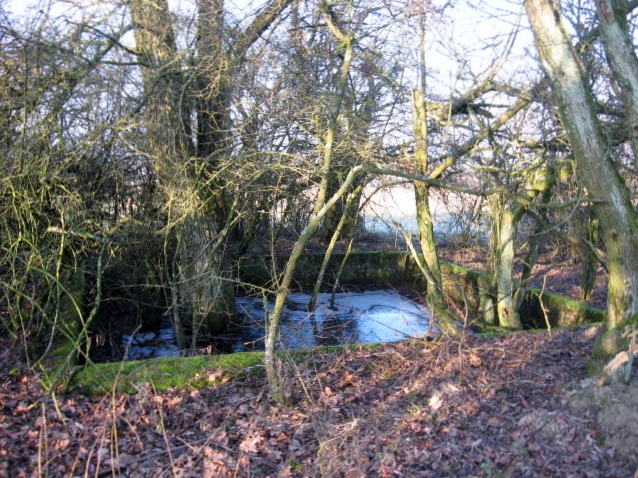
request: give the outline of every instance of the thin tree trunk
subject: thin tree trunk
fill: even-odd
[[[334,102],[329,113],[329,122],[323,146],[323,159],[320,173],[321,181],[317,198],[315,204],[314,215],[324,206],[329,190],[335,140],[338,126],[337,122],[342,106],[347,86],[347,82],[354,51],[354,39],[350,38],[344,39],[346,49],[343,58],[337,83],[335,98]]]
[[[430,189],[428,185],[420,181],[414,182],[417,224],[422,254],[430,276],[426,293],[426,302],[432,313],[432,317],[436,319],[444,332],[449,334],[458,332],[453,316],[449,313],[443,292],[440,267],[434,234],[434,225],[431,214],[430,205]],[[419,174],[428,175],[428,129],[425,96],[425,66],[423,45],[421,41],[421,76],[422,88],[413,90],[412,96],[413,116],[413,126],[415,145],[414,161]]]
[[[319,273],[317,277],[311,298],[308,304],[308,312],[312,313],[315,309],[317,298],[333,251],[337,241],[341,234],[342,229],[349,215],[350,210],[355,200],[360,198],[361,191],[363,190],[363,186],[358,186],[348,197],[345,203],[344,208],[341,214],[341,218],[334,231],[325,253]]]
[[[590,300],[595,283],[597,270],[599,262],[591,250],[585,250],[583,253],[581,286],[582,288],[582,294],[581,298],[584,300]],[[598,247],[600,241],[599,234],[599,226],[600,222],[596,216],[593,207],[588,211],[587,228],[587,238],[588,242]]]
[[[496,206],[495,217],[494,247],[492,252],[497,255],[495,259],[496,268],[493,272],[496,276],[497,314],[499,325],[510,328],[519,329],[523,326],[518,310],[521,302],[525,287],[524,282],[517,289],[514,285],[513,274],[515,251],[515,243],[517,238],[519,224],[527,209],[522,204],[515,202],[508,205],[502,204],[503,197]],[[531,171],[531,175],[527,178],[525,188],[525,198],[531,202],[539,193],[543,193],[543,201],[548,202],[550,198],[550,191],[556,181],[555,176],[552,171],[546,168]],[[529,249],[534,255],[533,249]]]
[[[345,267],[350,256],[353,248],[354,238],[351,238],[348,243],[346,250],[339,267],[333,285],[331,294],[330,303],[329,307],[334,310],[335,308],[335,296],[340,284],[340,279],[345,269]]]
[[[499,325],[506,328],[521,329],[522,323],[515,306],[513,294],[514,287],[512,275],[514,263],[514,245],[516,240],[518,223],[522,215],[521,207],[517,205],[510,205],[498,210],[495,220],[496,225],[494,233],[495,245],[494,252],[497,256],[497,267],[495,271],[497,288],[496,307]]]
[[[353,116],[348,120],[351,124],[348,128],[349,137],[352,144],[352,150],[341,154],[333,168],[328,195],[332,195],[337,189],[348,169],[366,160],[366,146],[365,142],[368,135],[368,130],[376,112],[375,108],[378,104],[377,93],[377,88],[374,75],[366,72],[367,78],[368,90],[366,94],[361,100],[362,108],[348,112]],[[340,203],[328,214],[322,225],[321,230],[318,234],[321,242],[325,243],[329,241],[336,226],[345,211],[346,215],[345,222],[342,227],[340,238],[353,238],[356,232],[355,227],[363,190],[356,196],[351,202],[350,206]],[[365,178],[354,185],[364,184]]]
[[[514,301],[516,310],[519,310],[525,298],[527,291],[527,285],[532,275],[533,268],[538,258],[538,251],[544,230],[541,224],[537,222],[532,237],[528,239],[528,251],[524,258],[520,282],[514,294]],[[553,193],[551,187],[543,192],[541,203],[548,204]],[[541,212],[541,217],[546,220],[548,211],[544,208]]]
[[[315,234],[327,212],[350,190],[357,174],[365,170],[362,166],[357,166],[351,170],[339,189],[324,205],[317,213],[312,215],[307,226],[303,229],[290,254],[277,288],[275,303],[272,311],[267,316],[266,326],[267,326],[266,334],[264,363],[271,393],[277,398],[281,400],[280,385],[274,355],[277,335],[283,311],[297,263],[310,239]]]
[[[326,201],[329,185],[333,155],[333,147],[340,113],[346,91],[349,72],[354,53],[354,38],[347,36],[333,23],[328,14],[324,14],[324,18],[339,41],[345,46],[345,50],[341,66],[332,107],[329,113],[329,123],[325,138],[323,159],[320,172],[321,180],[313,211],[308,224],[301,233],[293,248],[286,265],[276,294],[275,304],[272,312],[267,317],[266,323],[267,327],[266,334],[264,363],[271,393],[276,399],[281,399],[280,382],[277,373],[274,354],[278,330],[288,292],[298,260],[308,242],[315,233],[326,216],[352,185],[358,168],[353,168],[349,173],[345,181],[329,201]]]

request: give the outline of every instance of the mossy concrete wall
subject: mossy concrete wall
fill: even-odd
[[[340,279],[340,283],[344,285],[352,285],[378,287],[385,287],[394,285],[403,286],[417,275],[411,270],[412,258],[404,253],[398,252],[358,252],[350,255],[347,265]],[[239,271],[241,281],[260,286],[267,284],[271,279],[273,268],[280,274],[283,270],[287,260],[287,256],[279,256],[274,260],[269,256],[259,256],[245,259],[242,263]],[[304,254],[298,261],[294,276],[294,284],[300,287],[307,288],[313,287],[319,272],[324,256],[320,253]],[[335,278],[340,264],[344,257],[344,253],[334,253],[331,258],[324,279],[326,287],[331,286]]]
[[[421,292],[426,290],[427,284],[414,259],[409,252],[359,252],[351,254],[339,282],[345,286],[370,287],[388,287],[395,288],[408,287]],[[521,308],[521,314],[525,326],[531,328],[545,328],[548,322],[552,327],[559,327],[603,321],[604,312],[590,307],[578,301],[534,289],[529,289]],[[488,289],[489,278],[485,273],[468,269],[442,260],[443,289],[446,295],[459,305],[463,311],[467,309],[474,317],[481,316],[482,297]],[[245,282],[260,286],[266,285],[271,279],[270,274],[274,266],[279,273],[283,270],[287,257],[277,257],[274,262],[270,256],[261,256],[248,259],[240,265],[240,279]],[[300,287],[308,288],[313,286],[324,256],[320,253],[305,254],[299,261],[293,281]],[[331,287],[344,254],[335,252],[331,258],[325,276],[325,287]]]

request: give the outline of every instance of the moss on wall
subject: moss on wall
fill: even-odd
[[[135,393],[140,388],[140,384],[150,384],[156,391],[163,391],[169,388],[199,388],[214,387],[243,378],[249,375],[264,373],[263,360],[264,352],[239,352],[241,353],[202,356],[163,358],[124,362],[95,364],[76,371],[67,385],[68,389],[87,395],[100,395],[113,391],[128,393]],[[302,349],[277,353],[277,355],[295,360],[317,352],[324,353],[344,349],[373,349],[379,344],[350,344],[341,346],[324,346],[313,349]]]
[[[160,392],[170,387],[185,388],[198,388],[206,386],[214,386],[249,373],[260,373],[260,365],[263,360],[263,352],[243,352],[241,353],[206,356],[163,358],[124,362],[96,364],[77,371],[69,383],[69,388],[87,395],[108,393],[113,390],[128,393],[135,393],[139,384],[149,383]]]
[[[427,284],[410,252],[352,252],[340,281],[343,286],[388,287],[409,287],[422,293],[426,290]],[[546,328],[546,317],[552,327],[559,327],[603,321],[604,312],[590,307],[578,301],[530,288],[527,292],[521,308],[521,315],[526,328]],[[441,268],[444,292],[464,310],[468,310],[471,315],[476,316],[481,313],[482,298],[488,289],[489,278],[485,273],[473,270],[445,261],[441,261]],[[272,265],[272,259],[267,256],[260,256],[244,263],[240,269],[240,277],[242,281],[261,286],[268,283],[270,277],[268,273]],[[323,253],[304,254],[299,263],[295,276],[295,283],[302,287],[312,287],[316,278],[323,259]],[[335,253],[331,258],[325,278],[324,287],[330,287],[343,257],[343,253]],[[278,270],[282,270],[287,257],[278,257],[276,261]]]
[[[521,307],[521,315],[527,328],[545,328],[548,322],[553,327],[563,327],[575,325],[602,322],[604,318],[604,311],[589,306],[579,301],[569,298],[546,292],[542,292],[539,289],[529,288],[524,301]]]

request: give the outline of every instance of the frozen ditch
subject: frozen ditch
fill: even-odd
[[[339,293],[335,295],[334,311],[330,306],[331,293],[323,293],[319,295],[315,312],[311,314],[306,311],[311,294],[290,294],[280,327],[278,348],[309,348],[322,345],[334,345],[356,343],[390,342],[427,335],[429,327],[429,309],[389,289],[361,292]],[[247,297],[237,297],[237,308],[243,326],[234,343],[233,351],[264,350],[264,305],[261,298]],[[130,344],[128,355],[129,360],[180,355],[170,323],[164,323],[158,333],[150,332],[140,333],[132,338],[126,334],[123,338],[123,346]],[[269,301],[267,309],[272,310],[273,302]]]
[[[338,293],[335,297],[335,311],[329,308],[331,293],[319,293],[315,313],[309,314],[306,309],[311,294],[291,294],[280,325],[279,348],[307,348],[323,345],[333,345],[353,343],[367,343],[396,341],[425,335],[428,331],[429,317],[428,309],[393,291],[380,290],[348,293]],[[264,348],[264,307],[261,299],[247,298],[237,299],[239,313],[244,315],[245,327],[241,342],[237,344],[238,350],[260,350]],[[268,307],[272,309],[273,304],[269,302]]]

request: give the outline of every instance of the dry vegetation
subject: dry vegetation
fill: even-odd
[[[136,395],[114,394],[87,398],[70,392],[46,399],[37,376],[16,372],[8,343],[2,356],[2,384],[0,388],[0,474],[7,476],[184,476],[201,477],[248,476],[342,476],[350,478],[369,476],[471,476],[632,477],[638,465],[635,386],[585,387],[587,357],[600,328],[578,328],[553,332],[522,333],[496,337],[468,336],[437,342],[413,342],[312,354],[303,361],[282,360],[280,368],[286,404],[269,401],[265,378],[253,375],[242,382],[231,381],[205,389],[187,389],[156,393],[152,383],[141,384]],[[201,370],[219,379],[222,371]]]

